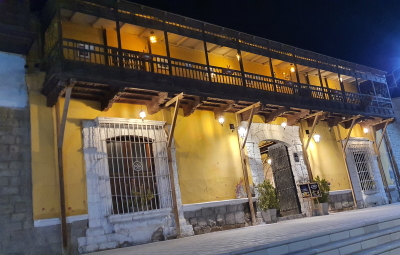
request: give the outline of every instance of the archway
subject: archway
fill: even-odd
[[[296,189],[299,203],[301,208],[300,212],[309,216],[310,216],[310,212],[309,208],[310,204],[308,200],[303,199],[299,188],[299,184],[308,182],[309,180],[307,169],[303,159],[303,153],[302,146],[299,134],[299,127],[295,126],[291,126],[283,127],[279,125],[266,124],[262,123],[252,123],[248,136],[246,144],[248,159],[254,185],[257,185],[265,180],[264,169],[259,144],[263,141],[273,141],[277,144],[281,144],[287,147],[287,155],[289,159],[290,166],[293,176],[294,182]],[[243,124],[247,124],[245,121]]]

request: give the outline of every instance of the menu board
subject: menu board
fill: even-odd
[[[321,194],[318,183],[308,183],[304,184],[301,184],[299,185],[303,198],[317,197],[321,197]]]

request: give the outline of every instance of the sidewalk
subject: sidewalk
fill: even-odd
[[[249,252],[260,246],[266,247],[272,245],[289,243],[329,233],[356,227],[364,226],[367,223],[376,223],[396,218],[400,218],[400,203],[395,204],[339,213],[323,216],[304,218],[295,220],[279,222],[275,224],[263,225],[249,227],[225,231],[217,232],[184,238],[123,248],[94,253],[94,255],[138,255],[169,254],[174,255],[199,254],[239,254],[243,252]]]

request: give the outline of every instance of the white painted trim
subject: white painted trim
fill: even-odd
[[[182,205],[184,213],[185,212],[199,210],[199,209],[206,208],[222,206],[227,205],[233,205],[240,204],[248,202],[248,198],[240,198],[238,199],[224,200],[218,201],[214,201],[201,203],[189,204],[184,204]],[[257,200],[255,199],[257,198],[253,197],[253,201]]]
[[[339,190],[333,191],[329,191],[329,195],[337,195],[342,194],[351,193],[351,189],[346,189],[344,190]]]
[[[172,208],[167,208],[163,209],[155,210],[140,212],[125,214],[108,216],[109,221],[112,223],[129,222],[133,220],[145,220],[153,218],[161,217],[169,215],[172,211]]]
[[[34,220],[34,227],[45,227],[49,226],[60,225],[61,223],[61,219],[59,218],[52,218],[48,219]],[[67,223],[71,223],[76,221],[87,220],[88,218],[88,214],[86,214],[84,215],[68,216],[66,219]]]

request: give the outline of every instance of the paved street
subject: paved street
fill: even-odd
[[[140,255],[167,254],[181,255],[186,254],[237,254],[246,251],[250,251],[257,247],[261,246],[266,248],[272,244],[284,244],[350,228],[363,226],[367,223],[380,222],[397,218],[400,218],[400,203],[390,205],[333,214],[326,216],[313,217],[281,222],[275,224],[263,225],[206,234],[185,238],[154,243],[107,251],[92,253],[98,255]]]

